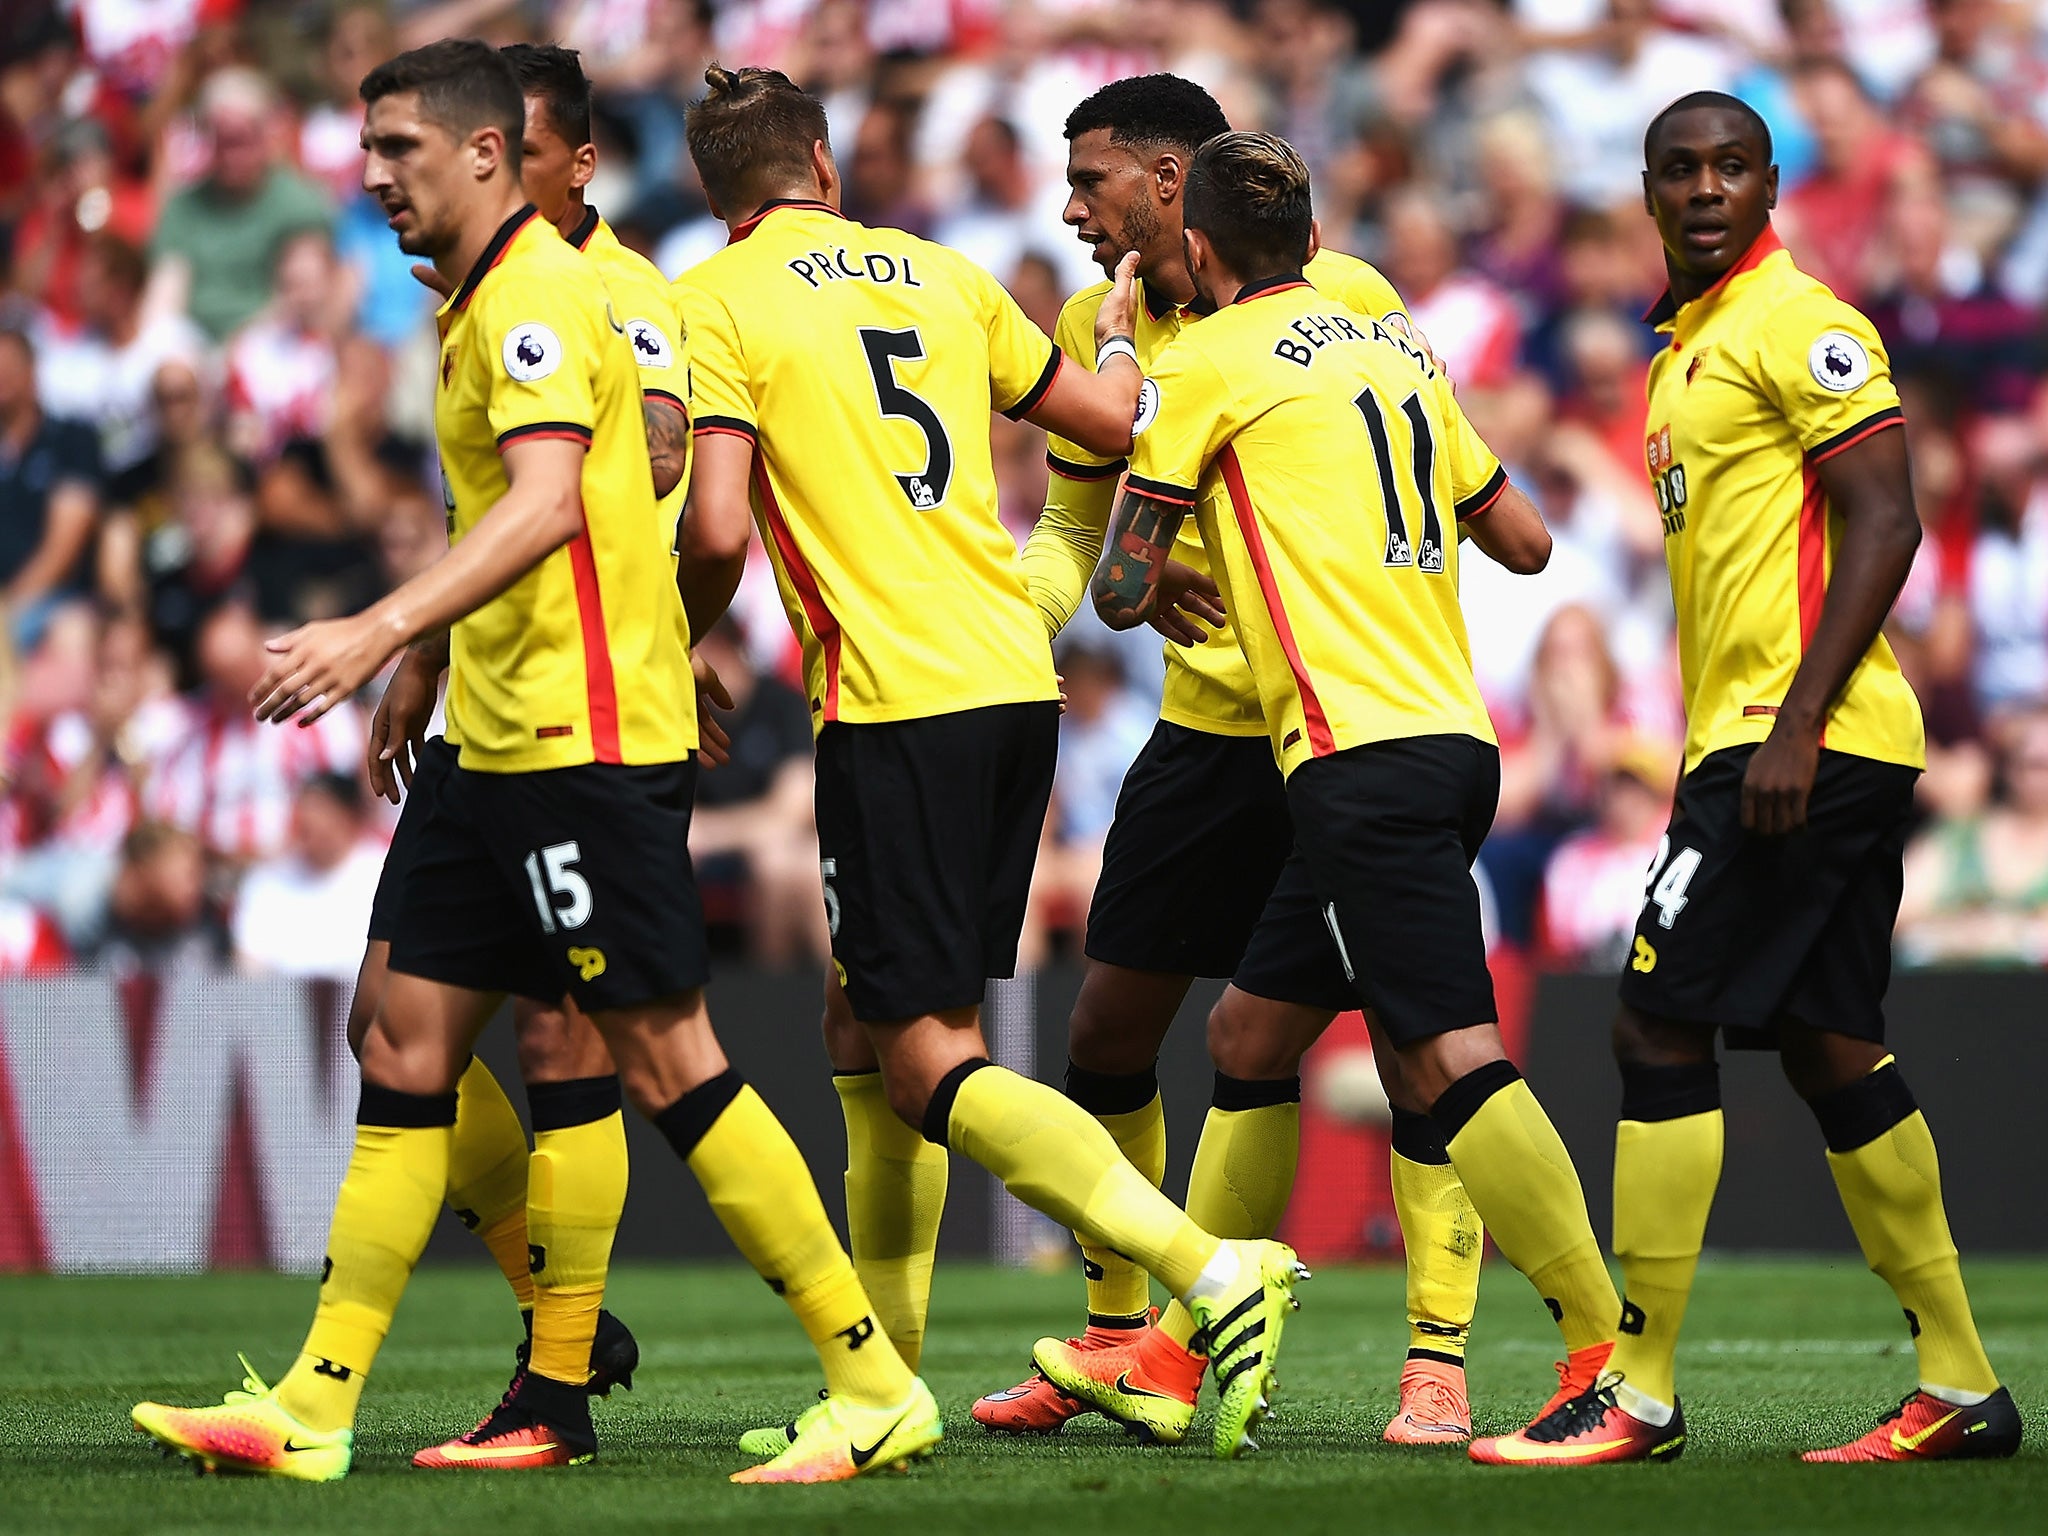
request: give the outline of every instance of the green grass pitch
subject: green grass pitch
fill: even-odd
[[[1518,1532],[1988,1531],[2048,1529],[2048,1262],[1974,1262],[1968,1272],[1986,1341],[2030,1422],[2024,1451],[2013,1462],[1914,1467],[1802,1467],[1789,1453],[1857,1433],[1912,1384],[1914,1359],[1886,1290],[1853,1262],[1708,1260],[1693,1303],[1682,1366],[1692,1441],[1679,1464],[1557,1472],[1473,1467],[1454,1451],[1402,1451],[1379,1443],[1405,1342],[1398,1271],[1331,1269],[1306,1286],[1282,1356],[1282,1409],[1257,1456],[1233,1465],[1207,1460],[1206,1407],[1189,1446],[1142,1449],[1095,1418],[1046,1443],[989,1438],[966,1417],[973,1396],[1014,1381],[1037,1334],[1071,1329],[1080,1303],[1078,1279],[947,1265],[939,1275],[925,1369],[953,1427],[937,1459],[912,1473],[823,1488],[736,1488],[726,1483],[742,1428],[786,1418],[816,1391],[815,1361],[783,1309],[752,1276],[732,1267],[628,1267],[615,1275],[609,1303],[637,1329],[645,1353],[637,1390],[598,1405],[599,1465],[537,1474],[423,1474],[406,1467],[411,1449],[473,1423],[502,1389],[516,1323],[500,1280],[487,1269],[431,1268],[417,1277],[366,1399],[355,1473],[331,1487],[195,1477],[130,1430],[126,1410],[139,1397],[208,1402],[236,1383],[236,1349],[273,1374],[291,1358],[313,1296],[308,1281],[256,1275],[180,1279],[0,1278],[0,1530],[45,1532],[552,1533],[695,1531],[1074,1533]],[[1510,1429],[1547,1394],[1556,1340],[1538,1300],[1513,1271],[1494,1264],[1486,1273],[1470,1375],[1480,1429]]]

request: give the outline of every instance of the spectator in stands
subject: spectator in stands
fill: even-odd
[[[198,839],[187,831],[155,821],[142,821],[123,840],[120,865],[112,889],[109,930],[93,956],[97,966],[123,973],[138,971],[155,973],[217,966],[225,951],[224,938],[209,896],[206,854]]]
[[[337,337],[348,322],[353,307],[324,230],[308,230],[289,236],[278,254],[271,301],[231,337],[225,349],[228,447],[240,459],[260,466],[276,459],[289,442],[321,439],[328,425],[337,376]]]
[[[77,286],[78,326],[67,333],[50,335],[39,347],[38,390],[44,407],[55,415],[92,423],[99,435],[103,472],[112,481],[136,468],[157,446],[157,429],[151,394],[156,375],[167,362],[198,366],[206,356],[207,340],[187,318],[174,313],[146,314],[142,302],[149,269],[143,250],[115,235],[99,235],[87,243],[79,269]]]
[[[1056,252],[1063,297],[1102,276],[1079,241],[1061,238],[1060,221],[1067,194],[1064,184],[1048,182],[1045,195],[1040,195],[1015,126],[1000,117],[986,117],[971,129],[961,155],[968,192],[937,224],[933,238],[964,253],[1002,281],[1011,282],[1028,252]]]
[[[1852,304],[1863,305],[1870,292],[1874,254],[1892,192],[1907,179],[1931,176],[1931,161],[1917,140],[1893,128],[1852,68],[1838,57],[1820,57],[1803,62],[1793,79],[1798,106],[1817,137],[1817,162],[1809,175],[1785,187],[1775,223],[1802,267]]]
[[[364,157],[359,138],[365,110],[357,91],[361,79],[378,64],[398,51],[385,13],[375,4],[344,3],[334,11],[321,53],[320,85],[323,95],[303,114],[298,131],[298,163],[304,172],[323,186],[337,206],[360,196]]]
[[[352,774],[360,767],[365,740],[362,716],[347,700],[310,728],[280,729],[254,720],[247,694],[264,670],[263,634],[253,609],[241,597],[229,597],[215,605],[198,627],[196,660],[203,686],[187,700],[185,730],[150,769],[144,797],[145,814],[199,836],[208,855],[232,873],[253,861],[281,854],[291,833],[293,808],[300,786],[315,773]]]
[[[1420,189],[1403,191],[1387,202],[1384,270],[1407,304],[1408,312],[1461,388],[1484,390],[1507,384],[1516,365],[1520,324],[1513,304],[1495,283],[1475,271],[1461,269],[1456,230],[1440,197]]]
[[[811,715],[803,695],[779,679],[755,671],[736,623],[726,620],[698,642],[697,652],[723,680],[735,708],[720,720],[730,738],[729,761],[700,773],[690,839],[692,856],[707,892],[707,905],[716,908],[718,893],[735,893],[752,955],[769,964],[821,959],[829,953],[812,805],[813,775]]]
[[[139,569],[119,574],[119,590],[137,592],[154,635],[175,663],[181,687],[195,687],[203,676],[198,653],[200,628],[207,615],[245,583],[256,529],[251,480],[247,470],[210,440],[177,462],[164,490],[168,515],[139,543]]]
[[[916,190],[908,120],[903,110],[891,104],[876,102],[862,118],[843,162],[845,177],[845,205],[848,216],[870,226],[899,228],[921,236],[930,233],[932,215]]]
[[[1471,243],[1472,269],[1518,299],[1527,325],[1565,298],[1561,248],[1566,211],[1554,186],[1555,167],[1543,141],[1543,124],[1525,112],[1496,115],[1479,128],[1477,142],[1485,224]]]
[[[289,848],[279,856],[256,863],[245,875],[236,899],[230,928],[236,966],[247,971],[344,982],[353,980],[361,963],[362,943],[383,861],[384,848],[369,836],[369,799],[357,775],[319,772],[301,784],[294,803]]]
[[[94,240],[105,235],[138,246],[147,240],[155,216],[154,201],[147,184],[123,171],[113,155],[105,127],[88,117],[63,124],[46,152],[46,168],[34,178],[31,200],[14,232],[15,282],[23,292],[35,297],[57,327],[68,327],[84,319],[79,288],[87,251]]]
[[[1976,653],[1974,684],[1978,708],[1995,727],[2000,717],[2028,712],[2048,704],[2048,472],[2048,453],[2021,419],[1994,419],[1983,423],[1972,438],[1978,474],[1978,532],[1971,558],[1968,591]]]
[[[89,425],[49,417],[37,402],[35,346],[22,331],[0,327],[0,604],[17,644],[31,644],[52,600],[83,585],[85,557],[97,524],[101,473],[98,441]]]
[[[175,194],[163,208],[151,249],[156,262],[150,306],[184,310],[215,342],[224,339],[268,302],[278,253],[293,233],[330,229],[332,211],[322,190],[277,160],[276,143],[280,125],[276,92],[265,77],[247,68],[229,68],[212,75],[200,95],[200,114],[210,150],[205,178]]]
[[[1679,768],[1678,755],[1667,742],[1631,733],[1616,744],[1610,768],[1597,791],[1595,824],[1564,839],[1548,862],[1543,883],[1543,937],[1545,950],[1556,962],[1581,969],[1618,971],[1629,954],[1632,934],[1644,900],[1644,878],[1666,829]]]
[[[1898,927],[1899,951],[1906,963],[1965,962],[2016,965],[2048,964],[2048,717],[2036,715],[2015,723],[2002,759],[2000,800],[1979,813],[1946,817],[1921,832],[1908,851]]]

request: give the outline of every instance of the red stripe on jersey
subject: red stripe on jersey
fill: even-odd
[[[841,636],[839,625],[824,601],[814,576],[798,547],[774,493],[762,458],[757,454],[753,462],[753,479],[764,517],[791,584],[797,594],[810,628],[821,644],[825,670],[822,716],[828,722],[838,719]]]
[[[1313,753],[1319,757],[1336,751],[1333,734],[1312,682],[1307,673],[1283,603],[1234,448],[1226,444],[1216,459],[1229,493],[1240,532],[1245,542],[1278,638],[1296,682]]]
[[[1798,526],[1798,562],[1797,583],[1802,653],[1809,646],[1818,624],[1826,594],[1826,541],[1828,506],[1825,491],[1818,476],[1810,465],[1803,468],[1803,493]]]
[[[621,763],[618,708],[599,580],[586,517],[582,531],[570,542],[569,547],[584,652],[587,701],[594,760],[600,763]]]

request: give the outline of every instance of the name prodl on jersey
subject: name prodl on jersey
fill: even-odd
[[[880,284],[896,283],[916,289],[924,286],[915,278],[910,255],[881,252],[851,253],[842,245],[829,254],[813,250],[786,263],[789,269],[817,290],[828,281],[860,279]]]

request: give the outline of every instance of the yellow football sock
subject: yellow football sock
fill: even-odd
[[[464,1225],[484,1242],[510,1285],[519,1308],[530,1311],[534,1304],[534,1287],[528,1260],[527,1204],[528,1182],[528,1145],[525,1130],[501,1085],[480,1059],[473,1057],[458,1084],[457,1119],[451,1143],[447,1202]]]
[[[908,1369],[915,1374],[920,1362],[937,1240],[947,1192],[949,1160],[945,1149],[931,1144],[899,1118],[890,1106],[879,1072],[834,1074],[846,1125],[848,1154],[845,1184],[853,1264],[882,1327]]]
[[[1245,1081],[1217,1074],[1214,1104],[1207,1113],[1189,1179],[1186,1206],[1187,1217],[1208,1233],[1224,1238],[1266,1238],[1276,1234],[1292,1193],[1299,1153],[1300,1079]],[[1170,1302],[1160,1320],[1161,1330],[1176,1344],[1186,1348],[1197,1326],[1181,1300]]]
[[[876,1319],[871,1304],[828,1219],[806,1164],[784,1128],[751,1087],[730,1070],[687,1094],[654,1119],[686,1160],[735,1245],[797,1316],[820,1356],[829,1392],[857,1404],[880,1407],[902,1403],[914,1379]]]
[[[1937,1154],[1931,1131],[1889,1056],[1867,1078],[1812,1104],[1829,1144],[1828,1164],[1869,1267],[1890,1285],[1905,1312],[1917,1352],[1921,1387],[1935,1395],[1975,1402],[2000,1385],[1977,1334],[1943,1204]]]
[[[1650,1122],[1623,1117],[1617,1128],[1614,1179],[1614,1250],[1624,1273],[1624,1300],[1610,1369],[1621,1374],[1630,1390],[1665,1408],[1676,1404],[1675,1352],[1723,1162],[1724,1116],[1718,1107]],[[1624,1067],[1625,1095],[1630,1071]]]
[[[367,1374],[382,1343],[412,1271],[426,1245],[445,1196],[456,1095],[419,1096],[363,1084],[355,1146],[335,1203],[315,1318],[301,1352],[276,1389],[279,1405],[311,1429],[326,1432],[352,1425]]]
[[[576,1387],[589,1381],[590,1354],[605,1289],[611,1249],[627,1192],[628,1164],[619,1082],[615,1074],[596,1078],[530,1085],[528,1092],[535,1128],[527,1202],[535,1294],[530,1367],[536,1374]]]
[[[1164,1176],[1167,1132],[1154,1069],[1130,1074],[1102,1073],[1081,1067],[1069,1060],[1066,1075],[1067,1096],[1095,1116],[1112,1137],[1127,1160],[1157,1188]],[[1092,1319],[1128,1319],[1144,1316],[1150,1305],[1149,1278],[1143,1268],[1109,1249],[1082,1241],[1088,1310]]]
[[[1410,1331],[1410,1351],[1463,1360],[1475,1314],[1485,1232],[1432,1120],[1426,1115],[1394,1108],[1389,1180],[1405,1250],[1407,1315]]]
[[[1590,1226],[1582,1188],[1569,1154],[1533,1093],[1510,1064],[1501,1059],[1468,1073],[1445,1090],[1431,1110],[1473,1204],[1503,1254],[1534,1284],[1557,1322],[1568,1352],[1613,1339],[1620,1305]]]
[[[1219,1247],[1218,1240],[1205,1232],[1134,1169],[1099,1122],[1058,1091],[982,1060],[964,1064],[947,1075],[928,1107],[924,1130],[928,1140],[942,1140],[994,1173],[1017,1199],[1075,1231],[1084,1241],[1115,1249],[1161,1279],[1175,1296],[1188,1294]]]

